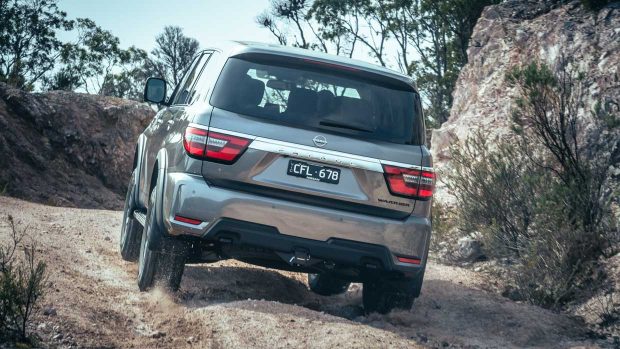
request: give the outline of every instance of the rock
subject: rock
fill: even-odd
[[[139,135],[149,123],[155,113],[147,104],[117,98],[62,91],[32,93],[13,88],[0,82],[0,120],[11,127],[0,127],[0,189],[7,185],[6,190],[7,195],[41,203],[89,208],[119,209],[123,205],[126,186],[131,173],[136,141]]]
[[[151,339],[152,338],[161,338],[166,336],[166,333],[162,331],[155,331],[150,334]]]
[[[103,239],[106,241],[111,241],[111,238],[108,236],[107,236]]]
[[[507,286],[502,292],[502,296],[514,301],[523,301],[524,299],[521,293],[515,288],[511,286]]]
[[[459,259],[467,262],[471,262],[479,260],[484,256],[481,248],[483,244],[478,240],[470,236],[466,236],[458,239],[458,247],[457,251]]]
[[[45,307],[43,311],[43,315],[48,316],[56,316],[57,314],[57,310],[53,307],[47,306],[49,307]]]
[[[40,323],[37,327],[38,330],[45,330],[47,328],[47,324],[45,323]]]
[[[193,343],[195,341],[195,337],[191,336],[187,338],[186,341],[189,344]]]
[[[479,131],[489,138],[491,146],[495,138],[511,139],[511,118],[515,104],[516,91],[507,84],[506,75],[512,68],[530,62],[539,61],[555,68],[563,57],[571,59],[587,77],[583,90],[586,96],[580,115],[587,125],[593,115],[591,111],[598,97],[616,106],[620,103],[620,86],[618,82],[620,75],[620,11],[618,5],[609,5],[597,12],[586,10],[576,2],[518,0],[520,1],[503,1],[501,4],[485,7],[473,31],[471,39],[472,44],[468,50],[468,62],[460,72],[453,94],[453,104],[449,119],[438,130],[433,130],[431,150],[434,157],[434,166],[440,171],[450,171],[450,157],[448,149],[451,144],[461,144],[469,137]],[[453,203],[454,199],[440,180],[433,198],[444,204]],[[619,171],[613,169],[608,176],[618,176]],[[616,139],[620,138],[620,128],[616,126],[615,131],[619,133]],[[616,199],[616,206],[620,207],[619,199]],[[619,184],[617,177],[613,182]]]
[[[59,333],[55,335],[51,338],[54,340],[60,340],[64,338],[64,335],[61,333]]]

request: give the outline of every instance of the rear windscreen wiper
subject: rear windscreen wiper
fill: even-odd
[[[354,125],[349,124],[342,122],[331,120],[322,120],[324,121],[320,121],[320,125],[334,127],[343,128],[364,132],[374,132],[374,130]]]

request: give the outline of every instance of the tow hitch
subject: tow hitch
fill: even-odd
[[[316,264],[322,262],[322,260],[317,258],[313,258],[310,254],[306,249],[296,249],[292,252],[277,252],[278,256],[284,260],[289,264],[293,266],[311,266]]]

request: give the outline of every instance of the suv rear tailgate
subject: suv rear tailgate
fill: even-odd
[[[209,182],[215,185],[294,201],[366,214],[402,219],[411,214],[416,200],[392,195],[386,183],[382,165],[395,163],[403,167],[419,167],[422,162],[422,152],[420,146],[368,141],[259,121],[231,112],[214,108],[209,128],[212,131],[236,135],[251,139],[249,147],[241,157],[232,165],[221,164],[208,161],[203,162],[202,173]],[[339,170],[338,183],[329,183],[291,175],[289,169],[293,164],[292,160],[315,167]],[[327,142],[322,148],[317,147],[312,140],[318,135],[325,138]],[[374,153],[374,157],[363,156]]]

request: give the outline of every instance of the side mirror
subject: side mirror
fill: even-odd
[[[166,97],[167,89],[166,85],[167,85],[165,80],[158,78],[154,78],[152,77],[147,80],[144,91],[144,100],[148,102],[159,104],[164,104]]]

